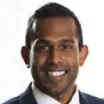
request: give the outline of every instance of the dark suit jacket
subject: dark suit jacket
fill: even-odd
[[[20,95],[9,100],[1,104],[38,104],[34,98],[32,92],[31,88],[31,84],[30,84],[25,92]],[[90,95],[83,93],[79,91],[80,104],[104,104],[104,100]]]

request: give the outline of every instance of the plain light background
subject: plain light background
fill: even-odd
[[[26,68],[26,66],[23,61],[20,54],[21,46],[25,44],[25,32],[27,24],[28,19],[36,9],[44,4],[51,1],[47,0],[0,0],[0,103],[12,97],[17,95],[25,90],[28,85],[32,80],[31,75],[29,69]],[[51,0],[59,3],[71,9],[78,17],[82,25],[84,39],[84,43],[88,45],[89,49],[89,55],[83,67],[80,68],[80,72],[77,80],[78,88],[87,93],[100,97],[104,98],[104,89],[103,91],[104,85],[104,34],[104,4],[103,0]]]

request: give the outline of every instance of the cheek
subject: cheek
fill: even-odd
[[[44,64],[47,59],[47,54],[43,53],[36,53],[34,57],[35,57],[35,64],[38,69],[40,69],[40,67]]]
[[[79,62],[79,56],[78,52],[73,52],[65,54],[63,58],[67,60],[70,65],[74,64],[78,64]]]
[[[42,51],[38,52],[40,51],[34,53],[36,54],[34,55],[42,57],[47,57],[48,53],[49,52]]]

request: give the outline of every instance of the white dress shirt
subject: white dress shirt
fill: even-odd
[[[33,95],[36,100],[38,104],[62,104],[60,102],[50,96],[43,92],[38,89],[34,84],[33,82],[32,84],[32,91]],[[77,88],[71,100],[68,104],[80,104],[79,99],[79,95],[78,90]]]

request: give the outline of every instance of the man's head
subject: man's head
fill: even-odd
[[[78,74],[79,66],[81,66],[84,62],[86,58],[88,51],[87,46],[83,45],[83,41],[82,34],[81,26],[77,18],[73,12],[67,8],[63,6],[56,3],[49,3],[37,10],[30,18],[28,24],[27,32],[26,37],[26,47],[22,47],[22,56],[26,64],[30,64],[31,72],[37,86],[44,92],[54,97],[55,96],[60,96],[60,95],[68,93],[74,85],[75,80]]]

